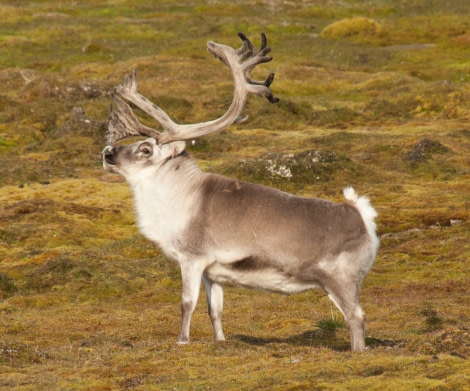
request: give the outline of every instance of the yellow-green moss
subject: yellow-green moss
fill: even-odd
[[[321,37],[327,39],[353,38],[356,37],[375,37],[380,36],[383,32],[382,26],[375,20],[363,17],[355,17],[351,18],[347,18],[331,23],[322,30]]]

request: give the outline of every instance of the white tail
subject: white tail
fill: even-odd
[[[376,226],[375,219],[378,215],[376,211],[372,206],[368,197],[362,196],[360,198],[352,187],[348,187],[343,190],[344,195],[347,201],[353,202],[361,214],[364,222],[371,237],[376,241],[375,245],[378,249],[379,245],[379,240],[376,234]]]

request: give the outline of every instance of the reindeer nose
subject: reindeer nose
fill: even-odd
[[[115,163],[115,148],[111,146],[107,146],[103,151],[103,158],[107,164],[112,165],[116,164]]]

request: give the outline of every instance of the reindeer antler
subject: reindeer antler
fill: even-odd
[[[177,124],[159,107],[137,92],[137,77],[135,68],[124,80],[123,84],[116,87],[115,91],[123,97],[157,120],[163,127],[165,131],[161,132],[141,124],[134,115],[130,106],[115,95],[108,120],[108,129],[105,135],[106,143],[112,144],[124,138],[139,135],[154,137],[160,145],[179,140],[188,140],[219,131],[234,123],[243,121],[247,116],[240,116],[249,93],[265,96],[272,103],[276,103],[280,100],[274,96],[269,88],[275,76],[272,72],[264,82],[250,80],[250,73],[258,64],[271,61],[272,57],[267,55],[271,50],[267,45],[267,40],[265,34],[261,34],[262,43],[258,52],[254,45],[242,32],[238,34],[242,41],[242,46],[236,50],[228,46],[210,41],[206,44],[209,51],[231,69],[234,79],[234,97],[231,105],[225,114],[217,119],[210,121],[193,124]]]

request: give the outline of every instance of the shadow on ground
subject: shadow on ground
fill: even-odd
[[[311,330],[299,334],[284,338],[264,338],[246,335],[236,335],[231,338],[247,344],[258,346],[263,346],[273,344],[289,344],[299,346],[304,346],[328,348],[338,352],[350,350],[350,344],[349,339],[339,335],[326,333],[320,330]],[[383,340],[370,337],[366,339],[366,346],[371,349],[379,347],[384,347],[395,348],[402,347],[407,342],[403,340]]]

